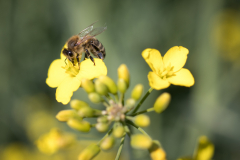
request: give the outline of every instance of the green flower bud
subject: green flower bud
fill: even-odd
[[[88,107],[81,107],[83,108],[79,109],[78,114],[82,117],[92,117],[94,114],[94,110],[92,108]]]
[[[118,75],[119,79],[123,79],[127,84],[127,88],[129,86],[130,76],[127,66],[124,64],[123,64],[119,66],[118,71]]]
[[[143,91],[143,85],[141,84],[137,84],[132,91],[131,96],[132,98],[136,100],[136,101],[140,99]]]
[[[108,120],[106,116],[102,116],[98,118],[97,121],[99,123],[107,123],[108,121]]]
[[[56,116],[56,118],[60,121],[65,122],[69,120],[71,118],[77,118],[78,116],[76,111],[74,110],[63,110],[59,112]]]
[[[145,135],[141,134],[136,134],[132,136],[131,139],[131,145],[133,148],[140,149],[149,149],[147,148],[151,147],[152,142],[151,138]]]
[[[158,141],[154,140],[153,142],[152,140],[152,144],[150,148],[148,149],[152,160],[166,160],[166,155],[165,151],[161,148],[160,143]]]
[[[210,142],[206,136],[201,136],[199,139],[198,147],[197,148],[194,152],[194,159],[197,160],[208,160],[212,159],[214,152],[214,145]]]
[[[73,119],[69,119],[67,122],[68,125],[72,128],[78,130],[82,132],[89,132],[91,128],[91,127],[90,123],[86,121],[82,121],[75,119],[71,118]]]
[[[96,92],[95,91],[94,85],[92,81],[87,79],[82,79],[82,81],[81,85],[84,90],[88,93]]]
[[[117,82],[118,89],[121,93],[125,93],[128,87],[127,84],[124,79],[118,79],[118,84]]]
[[[128,109],[128,110],[132,109],[135,105],[136,101],[134,100],[136,99],[130,98],[128,100],[127,98],[126,105],[125,105]]]
[[[113,134],[116,138],[120,138],[124,135],[125,131],[123,126],[119,125],[115,127],[114,126],[113,133]]]
[[[113,94],[116,94],[117,92],[117,87],[115,83],[110,77],[106,76],[100,76],[98,79],[107,86],[109,91]]]
[[[93,92],[89,94],[88,97],[93,103],[100,103],[102,100],[101,96],[97,93],[95,92]]]
[[[72,108],[76,110],[78,110],[84,107],[89,107],[89,106],[86,102],[75,99],[71,101],[70,104],[71,108]]]
[[[108,150],[112,148],[115,142],[115,140],[113,136],[108,136],[108,137],[104,139],[100,146],[102,148],[100,149],[107,150]]]
[[[95,86],[96,92],[100,94],[101,95],[107,95],[108,93],[108,87],[98,79],[96,79],[95,84]]]
[[[170,102],[171,96],[170,94],[165,92],[166,93],[161,94],[157,99],[154,104],[154,108],[155,112],[160,113],[166,109]]]
[[[100,132],[106,132],[108,130],[109,126],[107,123],[97,123],[96,125],[96,129]]]
[[[140,127],[146,127],[150,124],[150,120],[148,116],[143,114],[136,116],[134,120],[134,123]]]
[[[100,149],[100,147],[99,146],[95,144],[92,144],[90,145],[81,152],[78,158],[78,160],[90,160],[94,158],[98,153],[99,155]]]

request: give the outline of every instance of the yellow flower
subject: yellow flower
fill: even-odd
[[[74,91],[75,91],[80,87],[82,78],[83,79],[92,79],[97,78],[102,75],[107,75],[107,69],[104,63],[101,59],[95,58],[94,59],[96,65],[94,66],[93,62],[89,59],[83,60],[80,64],[80,71],[78,66],[73,66],[73,64],[67,59],[65,64],[65,60],[66,58],[65,56],[61,54],[61,59],[57,59],[52,62],[49,68],[48,73],[48,78],[45,80],[49,87],[56,88],[56,100],[64,104],[68,104],[72,96]],[[66,45],[62,48],[66,47]]]
[[[50,132],[43,135],[36,141],[36,144],[39,150],[43,153],[51,155],[52,154],[56,152],[60,149],[68,148],[69,147],[74,144],[76,140],[74,135],[70,133],[64,133],[59,130],[60,129],[54,128],[53,127]]]
[[[199,139],[198,145],[196,149],[195,150],[194,156],[193,159],[196,160],[211,160],[214,154],[214,144],[213,146],[212,142],[210,142],[206,136],[201,136]]]
[[[183,86],[189,87],[193,85],[194,83],[194,78],[191,73],[188,69],[182,68],[185,64],[187,59],[187,54],[189,53],[188,49],[181,46],[174,46],[168,50],[166,54],[162,57],[159,51],[155,49],[145,49],[142,53],[142,55],[145,60],[148,64],[152,70],[152,72],[149,72],[148,76],[149,84],[152,88],[158,90],[166,88],[170,86],[170,84],[178,85]]]

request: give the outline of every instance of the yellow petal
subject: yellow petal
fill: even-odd
[[[145,49],[142,53],[142,55],[145,60],[148,64],[150,68],[151,68],[153,72],[158,73],[158,72],[163,70],[163,62],[162,57],[159,51],[155,49]]]
[[[164,80],[159,77],[158,75],[153,72],[149,72],[148,77],[150,87],[152,87],[154,89],[158,90],[168,88],[170,85],[171,84],[167,81],[169,80]]]
[[[189,53],[188,49],[181,46],[175,46],[171,48],[170,48],[164,56],[163,58],[163,62],[165,67],[172,66],[174,66],[173,71],[174,72],[175,72],[179,70],[185,65],[187,58],[188,53]]]
[[[100,59],[98,58],[94,58],[95,63],[95,67],[94,64],[90,59],[87,59],[81,62],[80,65],[80,70],[76,77],[81,81],[84,78],[88,79],[92,79],[97,78],[102,75],[107,75],[107,67],[106,67],[104,62]]]
[[[58,87],[56,91],[56,99],[57,101],[62,103],[64,104],[68,104],[72,96],[74,91],[75,91],[80,87],[81,81],[79,80],[75,77],[72,77],[68,76],[70,77],[65,77],[61,84]]]
[[[176,75],[169,78],[168,79],[168,80],[171,84],[183,86],[189,87],[193,85],[194,85],[195,81],[193,76],[189,70],[188,69],[182,68],[182,69],[174,74]]]
[[[46,80],[47,85],[53,88],[58,87],[65,77],[68,76],[68,75],[69,74],[65,73],[65,69],[62,68],[62,66],[65,66],[64,60],[63,62],[61,59],[57,59],[53,61],[50,66],[48,70],[48,78]]]

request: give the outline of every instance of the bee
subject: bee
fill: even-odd
[[[80,70],[80,60],[83,52],[85,52],[85,58],[90,58],[94,65],[95,65],[94,59],[93,58],[90,54],[90,52],[95,56],[102,60],[105,58],[106,54],[105,48],[104,47],[101,42],[97,39],[95,37],[107,29],[106,25],[105,27],[103,27],[93,28],[93,26],[97,21],[95,22],[83,30],[77,35],[75,35],[68,39],[67,44],[67,48],[62,49],[62,53],[65,57],[66,55],[65,63],[68,58],[72,63],[74,66],[74,60],[77,60],[79,68]]]

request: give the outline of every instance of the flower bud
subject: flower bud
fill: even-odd
[[[78,160],[90,160],[94,158],[100,151],[100,147],[99,146],[95,144],[92,144],[90,145],[81,152],[78,158]]]
[[[95,92],[93,92],[89,94],[88,97],[93,103],[100,103],[102,100],[101,96],[97,93]]]
[[[201,136],[199,139],[199,143],[197,148],[194,153],[194,159],[199,160],[208,160],[212,159],[214,152],[214,145],[210,142],[206,136]]]
[[[94,85],[92,81],[87,79],[82,79],[81,87],[82,85],[82,87],[87,93],[91,93],[95,91]]]
[[[141,134],[136,134],[132,136],[131,139],[131,145],[133,148],[140,149],[149,149],[147,148],[151,147],[152,142],[151,138],[145,135]]]
[[[125,131],[123,126],[119,125],[115,127],[114,126],[113,133],[113,134],[116,138],[120,138],[124,135]]]
[[[106,132],[108,130],[109,126],[107,123],[97,123],[96,125],[96,129],[100,132]]]
[[[60,121],[65,122],[69,120],[71,118],[77,118],[78,116],[76,111],[74,110],[63,110],[59,112],[58,113],[56,116],[56,118]]]
[[[127,84],[127,88],[129,86],[130,76],[127,66],[124,64],[123,64],[119,66],[118,71],[118,75],[119,79],[123,79]]]
[[[92,108],[88,107],[81,107],[83,108],[79,109],[78,114],[82,117],[92,117],[94,114],[94,110]]]
[[[125,107],[126,106],[128,110],[132,109],[135,105],[136,101],[132,98],[128,98],[130,99],[127,99],[126,103]]]
[[[71,108],[72,108],[76,110],[78,110],[84,107],[89,107],[89,106],[86,102],[75,99],[71,101],[70,104]]]
[[[122,94],[125,93],[128,87],[127,84],[124,79],[118,79],[118,84],[117,82],[118,89]]]
[[[99,123],[107,123],[108,121],[108,120],[106,116],[102,116],[98,118],[97,121]]]
[[[140,99],[143,91],[143,85],[141,84],[137,84],[132,91],[131,96],[132,98],[136,100],[136,101]]]
[[[152,144],[151,147],[147,150],[149,150],[150,154],[152,160],[166,160],[166,155],[165,151],[161,148],[159,142],[154,140],[153,142],[152,140]]]
[[[110,77],[106,76],[100,76],[98,79],[107,86],[109,91],[113,94],[116,94],[117,92],[117,87],[115,83]]]
[[[166,109],[170,102],[171,96],[170,94],[165,92],[166,93],[161,94],[157,99],[154,104],[154,108],[155,112],[160,113]]]
[[[100,149],[107,150],[108,150],[112,148],[114,144],[115,140],[113,136],[108,136],[108,137],[104,139],[100,146],[102,148]]]
[[[85,121],[80,121],[76,119],[72,119],[74,118],[70,119],[67,121],[67,124],[72,128],[78,130],[82,132],[89,132],[91,128],[91,126],[89,122]]]
[[[134,120],[134,123],[140,127],[146,127],[150,124],[150,120],[148,116],[143,114],[136,116]]]
[[[107,95],[108,93],[108,87],[98,79],[96,79],[95,84],[95,86],[96,92],[100,94],[101,95]]]

